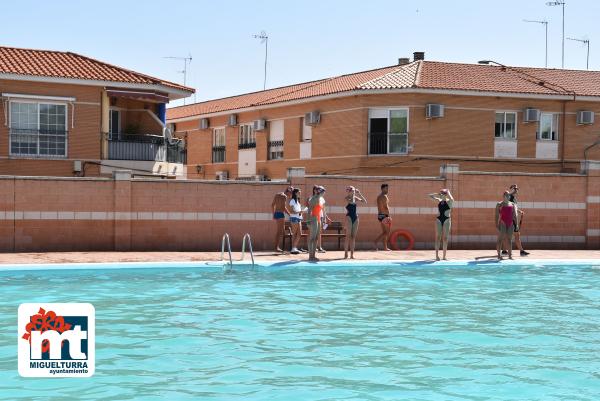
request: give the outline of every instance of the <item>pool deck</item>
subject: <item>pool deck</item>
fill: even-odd
[[[0,254],[0,264],[88,263],[135,262],[173,262],[216,261],[220,260],[220,252],[50,252],[46,253],[10,253]],[[388,260],[431,261],[434,257],[434,251],[358,251],[355,255],[356,259],[373,261],[382,260]],[[593,259],[600,260],[600,250],[532,250],[530,255],[522,259],[546,259],[569,260]],[[495,258],[495,250],[453,250],[448,252],[448,260],[478,260]],[[260,251],[254,254],[257,261],[281,262],[290,261],[307,260],[307,254],[294,255]],[[330,251],[316,255],[322,260],[326,261],[343,260],[344,251]],[[240,260],[241,254],[236,251],[233,255],[233,260]],[[516,260],[520,259],[518,252],[514,254]],[[249,260],[248,254],[245,260]]]

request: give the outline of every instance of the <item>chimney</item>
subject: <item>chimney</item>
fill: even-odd
[[[407,57],[402,57],[404,58],[399,58],[398,61],[398,65],[404,65],[410,63],[410,59]]]
[[[414,52],[413,55],[414,62],[415,61],[425,60],[425,52]]]

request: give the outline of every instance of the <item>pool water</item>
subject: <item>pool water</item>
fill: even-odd
[[[214,266],[113,269],[0,271],[0,398],[13,400],[54,399],[111,400],[400,400],[597,400],[600,392],[600,267],[590,263],[570,264],[542,264],[494,263],[423,264],[419,263],[308,265],[237,266],[227,272]],[[21,378],[17,371],[17,307],[24,302],[91,302],[96,308],[96,374],[91,378]]]

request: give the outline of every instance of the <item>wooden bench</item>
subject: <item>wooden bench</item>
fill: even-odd
[[[345,238],[346,234],[344,225],[340,222],[333,222],[328,225],[327,229],[323,231],[321,235],[323,240],[330,238],[337,238],[338,242],[338,250],[341,250],[342,239]],[[283,243],[283,249],[289,249],[286,246],[286,241],[289,237],[290,246],[291,248],[292,234],[292,227],[290,222],[286,221],[284,226]],[[302,221],[302,233],[301,240],[308,236],[308,228],[306,222]]]

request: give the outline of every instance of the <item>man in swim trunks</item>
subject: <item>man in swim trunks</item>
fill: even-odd
[[[277,252],[283,252],[282,248],[279,245],[283,237],[285,218],[285,214],[289,215],[290,213],[287,206],[288,202],[288,197],[290,197],[294,188],[289,187],[283,192],[277,193],[274,197],[271,205],[273,213],[273,218],[276,223],[275,250]]]
[[[519,189],[517,184],[512,184],[509,189],[510,196],[509,200],[514,203],[517,210],[519,226],[518,230],[515,225],[514,234],[515,243],[520,252],[520,256],[525,256],[529,255],[529,252],[525,251],[521,242],[520,235],[520,229],[521,229],[524,212],[518,205],[518,200],[517,198]],[[502,250],[502,255],[507,254],[507,251]]]
[[[318,261],[316,254],[319,235],[321,231],[322,220],[321,219],[321,214],[323,205],[321,201],[325,191],[325,188],[321,186],[314,186],[313,191],[314,195],[309,198],[308,203],[308,212],[307,225],[309,230],[308,241],[309,261]]]
[[[514,203],[510,201],[510,192],[505,190],[503,201],[497,204],[495,212],[495,221],[498,231],[498,236],[496,248],[497,248],[497,254],[498,260],[502,260],[501,251],[502,244],[506,241],[509,244],[508,249],[508,255],[509,259],[512,259],[512,246],[513,234],[515,227],[518,231],[519,227],[517,209]]]
[[[374,241],[375,249],[378,250],[378,242],[383,239],[384,250],[389,251],[388,244],[392,221],[389,210],[388,184],[385,183],[381,185],[381,192],[377,199],[378,216],[378,220],[381,226],[382,232]]]

